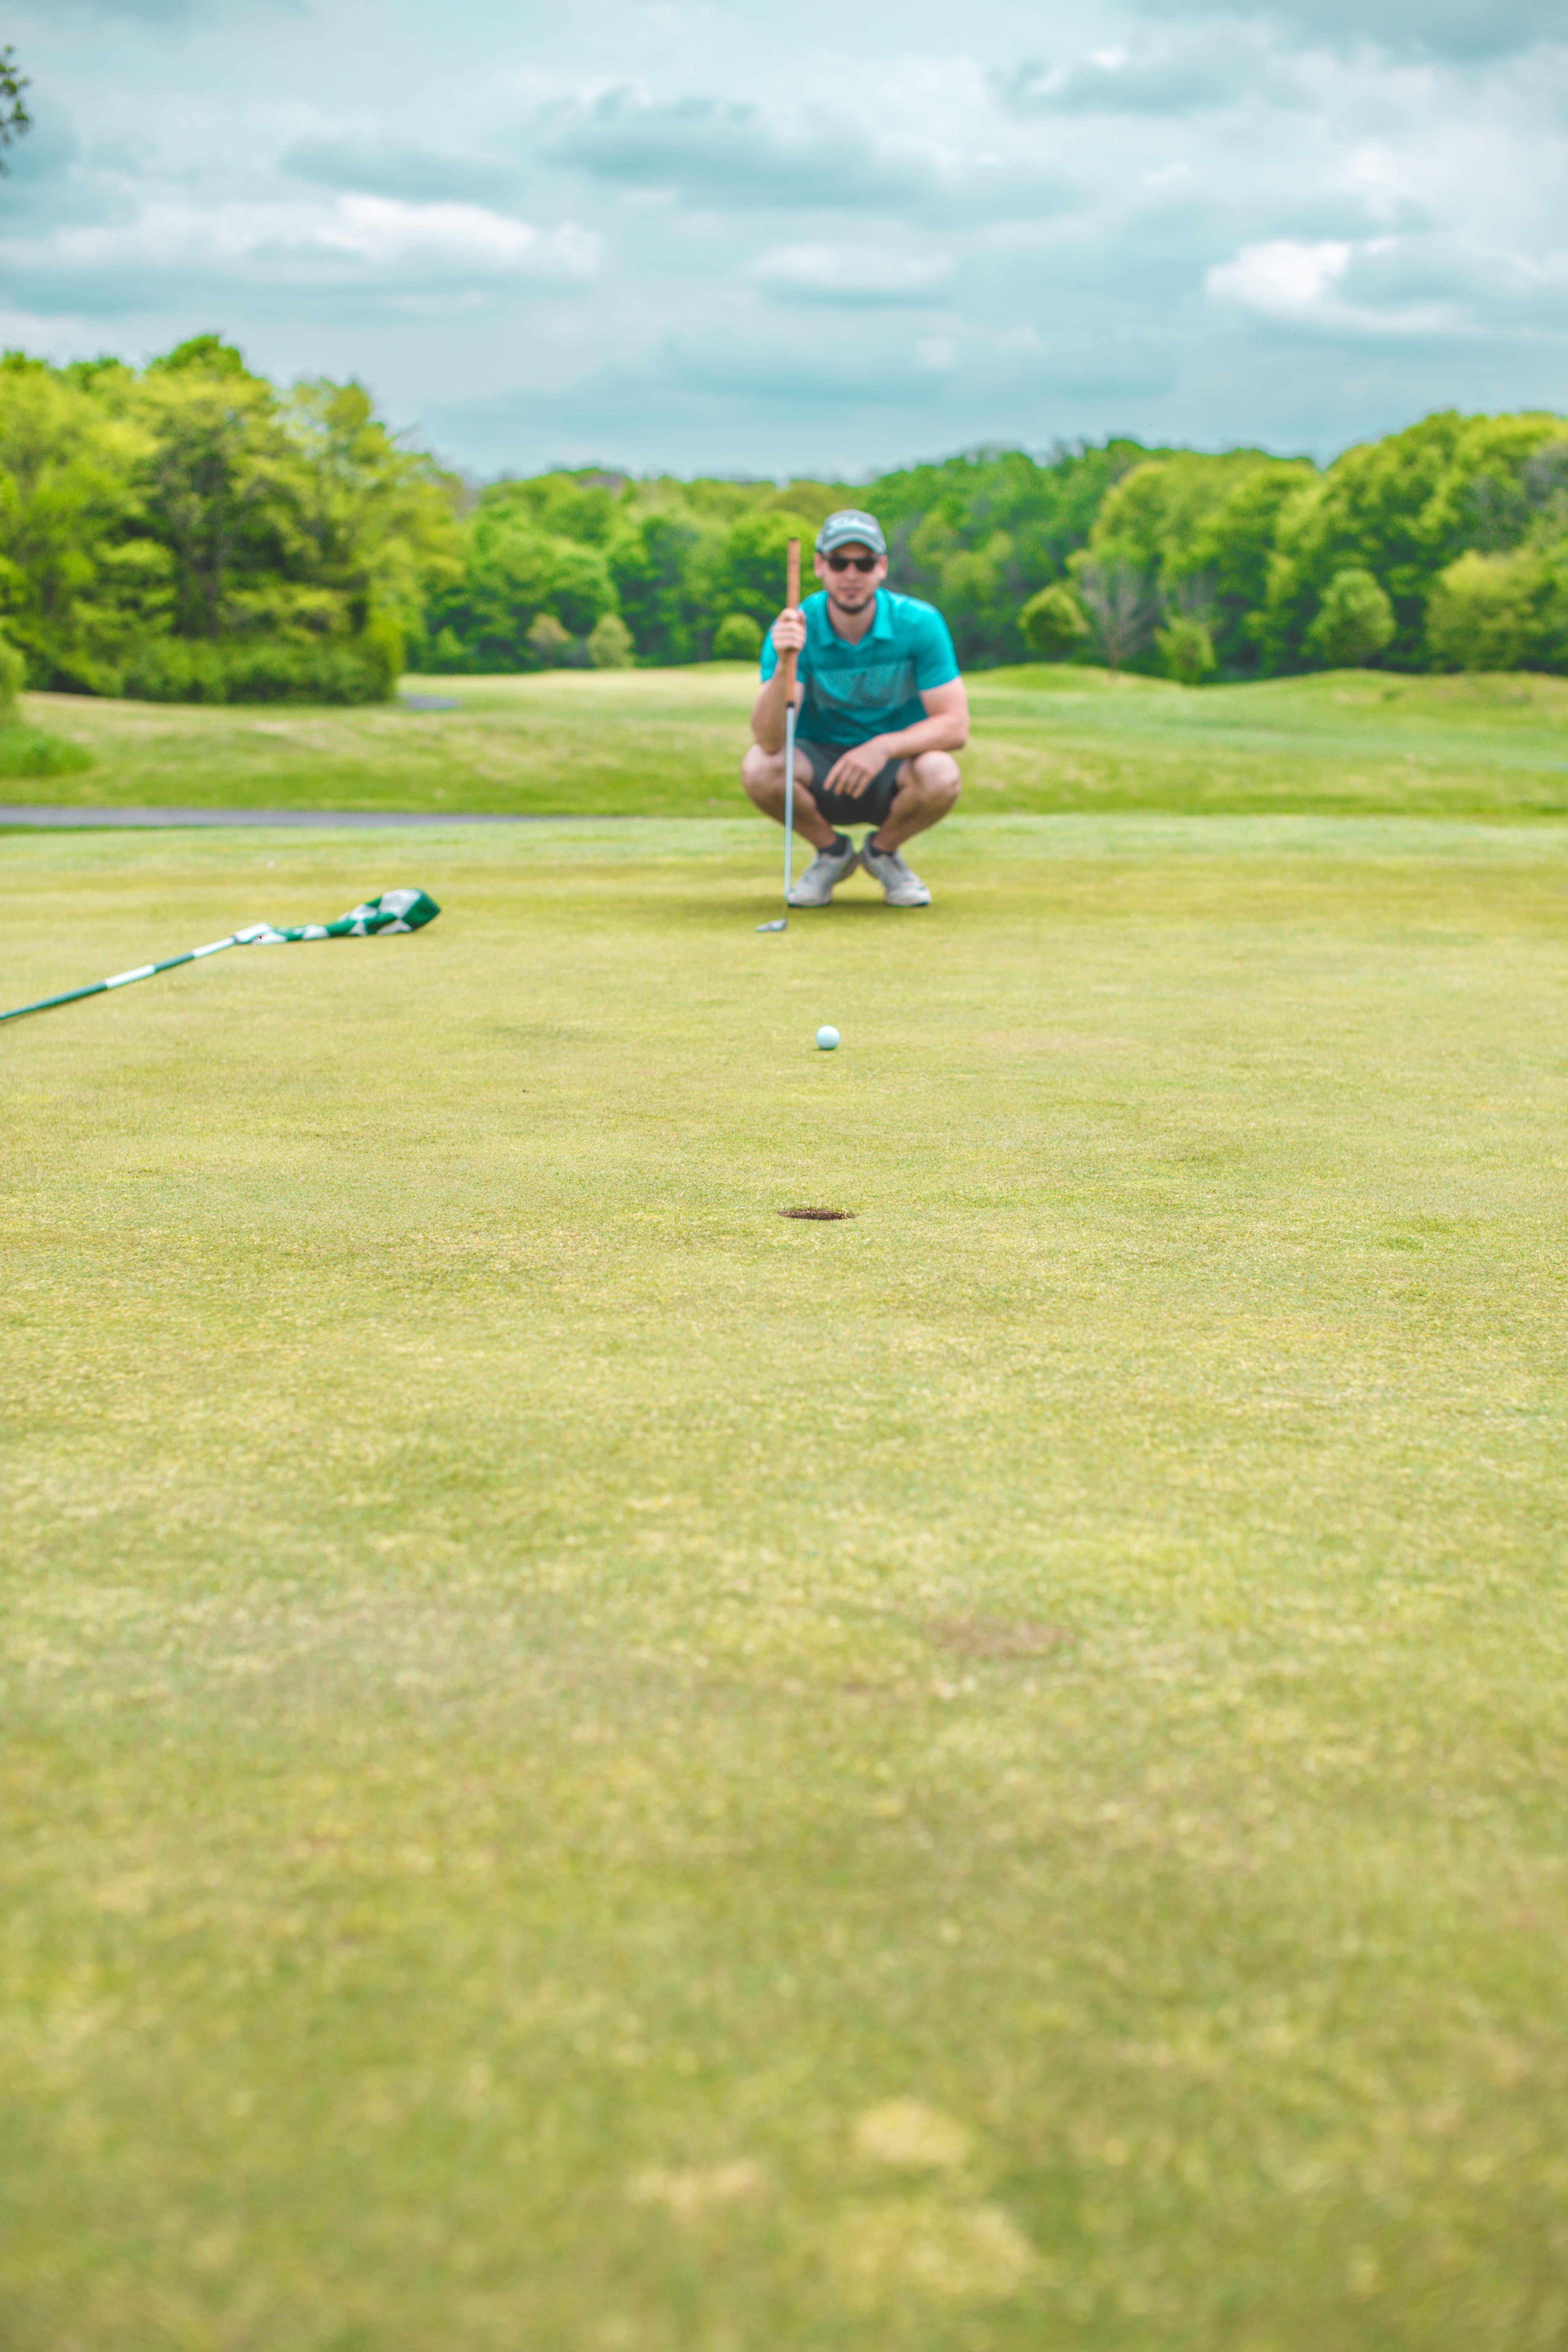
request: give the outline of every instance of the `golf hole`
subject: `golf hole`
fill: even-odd
[[[841,1221],[852,1218],[855,1213],[823,1207],[789,1207],[777,1212],[781,1216],[791,1219],[820,1222]]]

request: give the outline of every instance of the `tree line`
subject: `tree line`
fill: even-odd
[[[392,434],[360,385],[312,378],[282,389],[252,372],[234,347],[204,334],[138,371],[112,360],[56,367],[15,352],[0,361],[0,621],[33,686],[158,699],[383,699],[405,667],[448,673],[752,658],[780,601],[785,544],[841,504],[868,505],[889,533],[890,584],[939,604],[968,668],[1040,659],[1101,663],[1197,683],[1372,663],[1395,669],[1568,669],[1568,419],[1540,414],[1470,418],[1447,411],[1318,466],[1247,448],[1212,455],[1115,439],[1027,453],[983,450],[853,484],[637,478],[596,467],[470,484]]]
[[[376,700],[394,691],[408,641],[419,642],[426,599],[463,568],[458,484],[425,456],[401,446],[360,386],[310,379],[283,391],[249,371],[237,350],[204,334],[137,372],[113,360],[54,367],[15,352],[0,360],[0,620],[34,687],[164,700]]]

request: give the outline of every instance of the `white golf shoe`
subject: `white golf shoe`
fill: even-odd
[[[854,872],[860,856],[847,835],[838,835],[832,848],[818,851],[809,867],[788,892],[786,903],[792,908],[825,907],[831,902],[834,888]]]
[[[931,905],[931,895],[929,889],[905,863],[900,852],[874,848],[868,834],[859,854],[866,871],[883,887],[886,904],[898,908],[923,908]]]

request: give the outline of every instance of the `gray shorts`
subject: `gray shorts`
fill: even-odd
[[[795,752],[809,761],[811,771],[810,789],[821,814],[837,828],[856,823],[879,827],[889,814],[905,755],[888,761],[861,794],[855,796],[824,790],[825,779],[848,747],[797,739]]]

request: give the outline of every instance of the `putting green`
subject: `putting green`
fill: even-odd
[[[5,1827],[0,1840],[0,2303],[15,2352],[1554,2352],[1568,2336],[1568,1835],[1563,1827],[1563,1127],[1568,830],[1397,820],[961,817],[916,853],[937,907],[894,916],[868,889],[768,939],[776,835],[747,822],[409,834],[16,838],[0,974],[7,1004],[267,919],[328,919],[368,891],[420,883],[445,912],[416,938],[241,951],[0,1033],[0,1213],[5,1232]]]

